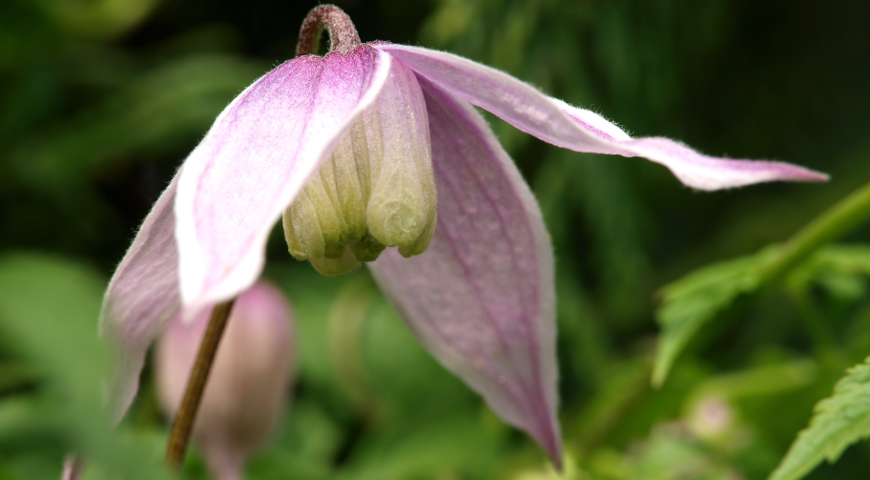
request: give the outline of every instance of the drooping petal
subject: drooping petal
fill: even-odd
[[[112,277],[105,295],[100,320],[100,330],[116,350],[116,367],[109,386],[108,402],[113,420],[117,423],[123,417],[133,400],[138,389],[139,376],[149,347],[179,308],[178,255],[174,234],[175,224],[174,205],[179,175],[177,175],[161,195],[144,221],[131,246]]]
[[[776,180],[805,181],[826,181],[828,176],[797,166],[780,162],[737,160],[703,155],[676,141],[659,137],[632,138],[618,127],[594,112],[577,108],[545,95],[533,87],[503,72],[452,54],[416,47],[377,43],[376,48],[389,53],[407,65],[419,75],[426,77],[449,92],[493,113],[519,129],[556,146],[581,152],[619,155],[629,157],[640,156],[664,165],[684,184],[702,190],[714,190]]]
[[[414,333],[435,358],[483,396],[492,409],[506,421],[528,432],[559,465],[561,458],[561,438],[556,416],[557,407],[554,302],[553,253],[540,211],[525,181],[474,108],[420,77],[429,116],[434,171],[438,189],[437,228],[428,251],[407,260],[392,248],[385,251],[377,261],[369,264],[376,279]]]
[[[201,143],[186,160],[180,177],[175,211],[177,219],[176,236],[179,248],[181,296],[186,309],[191,312],[234,296],[252,284],[263,267],[265,242],[273,225],[360,112],[374,100],[388,76],[391,62],[389,56],[364,45],[347,54],[331,53],[323,57],[305,56],[286,62],[252,84],[224,110]]]

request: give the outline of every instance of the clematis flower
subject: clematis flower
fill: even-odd
[[[283,409],[292,379],[292,316],[290,307],[278,289],[261,280],[240,295],[236,301],[217,353],[193,428],[193,436],[202,450],[209,469],[217,480],[236,480],[241,478],[246,460],[268,440]],[[158,341],[155,356],[155,375],[161,406],[170,419],[178,411],[211,311],[205,310],[189,325],[185,325],[178,316],[172,320]]]
[[[473,105],[486,109],[520,130],[559,147],[576,151],[646,158],[667,167],[684,185],[703,191],[777,180],[822,181],[827,176],[787,163],[711,158],[667,138],[634,138],[596,113],[566,104],[505,73],[446,52],[380,42],[362,44],[348,17],[335,6],[318,6],[305,18],[297,56],[257,79],[223,111],[150,212],[107,289],[103,313],[104,332],[119,345],[122,357],[110,399],[117,419],[124,415],[136,392],[146,350],[179,307],[185,317],[238,295],[257,281],[265,261],[264,250],[271,229],[282,216],[290,253],[328,274],[342,273],[364,261],[411,331],[437,360],[482,395],[494,412],[535,439],[558,467],[561,457],[561,438],[557,417],[553,253],[539,209],[526,183]],[[330,34],[331,51],[324,56],[311,55],[324,26]]]

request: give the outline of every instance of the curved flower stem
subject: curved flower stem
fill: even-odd
[[[216,353],[236,298],[215,306],[206,329],[186,387],[184,395],[172,425],[167,446],[165,459],[167,464],[178,467],[182,465],[190,439],[195,418]]]
[[[865,221],[870,215],[870,182],[851,194],[830,208],[797,233],[780,249],[780,253],[773,258],[764,268],[762,279],[767,282],[775,281],[821,247],[847,233]]]
[[[296,53],[296,57],[304,55],[317,53],[321,33],[324,28],[330,33],[330,51],[341,53],[348,53],[361,44],[359,36],[349,16],[339,8],[333,5],[321,5],[312,9],[306,17],[301,28]]]

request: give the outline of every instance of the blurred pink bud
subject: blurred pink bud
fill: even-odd
[[[723,434],[734,424],[734,414],[731,405],[724,399],[714,396],[701,399],[696,405],[688,420],[688,425],[691,431],[698,437],[704,439],[709,439],[714,438]]]
[[[240,295],[234,306],[207,383],[201,405],[194,426],[193,437],[203,452],[212,474],[220,480],[240,479],[245,460],[267,441],[280,416],[291,383],[293,339],[291,311],[288,303],[278,289],[261,281]],[[176,315],[158,342],[156,353],[156,376],[161,404],[167,415],[175,416],[211,312],[210,308],[201,314],[188,326]]]

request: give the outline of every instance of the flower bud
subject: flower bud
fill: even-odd
[[[291,310],[288,303],[276,288],[261,281],[238,297],[221,340],[194,424],[193,438],[202,450],[210,470],[218,480],[232,480],[240,478],[244,463],[251,454],[265,443],[280,416],[293,374],[291,357],[293,341]],[[172,417],[178,409],[211,312],[202,312],[191,325],[185,325],[178,316],[172,320],[158,343],[156,353],[156,379],[162,408]]]
[[[436,223],[436,190],[432,165],[428,118],[422,92],[413,72],[397,62],[376,101],[361,114],[319,170],[284,214],[284,231],[290,253],[299,260],[309,260],[318,271],[326,275],[335,275],[349,272],[361,262],[375,260],[387,246],[398,246],[401,254],[407,257],[423,253],[433,237]]]

